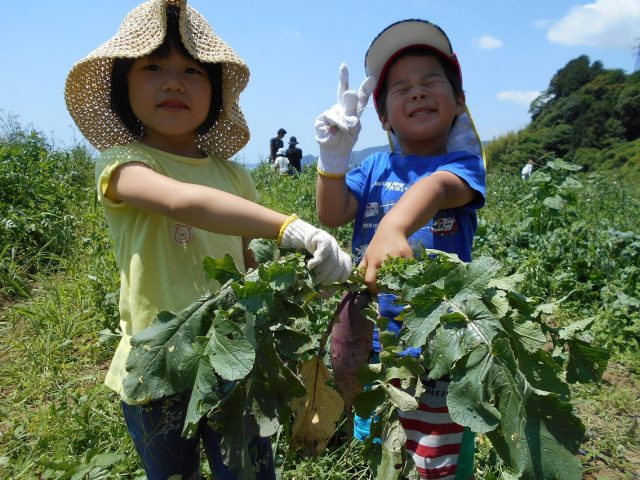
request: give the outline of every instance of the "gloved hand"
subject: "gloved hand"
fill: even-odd
[[[347,64],[342,63],[339,70],[339,81],[336,104],[318,116],[315,121],[316,139],[320,148],[320,152],[317,167],[319,172],[323,175],[333,177],[341,177],[347,172],[352,151],[361,129],[360,117],[376,84],[374,77],[367,77],[362,83],[358,91],[350,90],[348,85],[349,75]]]
[[[319,283],[325,285],[337,282],[343,282],[347,280],[351,272],[351,256],[342,251],[335,238],[326,232],[307,223],[292,215],[282,226],[278,243],[282,248],[305,249],[314,256],[306,265],[311,270],[314,278]]]

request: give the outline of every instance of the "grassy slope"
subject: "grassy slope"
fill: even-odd
[[[142,474],[120,414],[118,402],[101,384],[117,338],[112,334],[118,322],[114,303],[117,275],[99,211],[95,210],[91,194],[78,206],[87,220],[78,234],[73,252],[55,274],[34,276],[31,297],[2,307],[0,316],[0,478],[67,478],[92,471],[92,478],[133,478]],[[576,386],[576,404],[587,427],[583,461],[588,478],[638,478],[640,474],[638,417],[640,390],[640,365],[637,352],[620,350],[605,373],[603,386]],[[522,194],[517,178],[490,177],[488,203],[482,214],[483,239],[478,248],[486,253],[513,255],[504,239],[521,227],[522,210],[517,203]],[[301,460],[286,451],[286,441],[278,440],[277,457],[287,479],[317,478],[368,478],[356,446],[349,450],[343,445],[331,448],[318,460]],[[263,204],[288,212],[294,211],[310,222],[317,223],[313,213],[314,171],[306,171],[300,179],[276,177],[263,167],[255,173]],[[623,186],[606,184],[592,186],[588,197],[598,201],[594,207],[581,209],[585,221],[592,226],[602,225],[603,220],[621,230],[636,230],[638,209],[621,210],[614,194]],[[500,470],[486,442],[480,438],[477,479],[495,479]],[[574,319],[579,313],[571,302],[558,316]],[[542,265],[531,251],[526,265],[534,272]],[[638,199],[637,186],[624,187],[628,199]],[[349,238],[347,228],[333,232],[346,244]]]

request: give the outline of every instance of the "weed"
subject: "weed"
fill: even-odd
[[[101,385],[118,337],[117,291],[119,279],[104,219],[95,205],[92,160],[86,150],[53,151],[41,135],[12,126],[0,142],[0,401],[0,477],[16,479],[53,478],[142,478],[143,474],[120,412],[119,399]],[[574,385],[577,411],[588,429],[581,456],[587,478],[640,478],[639,421],[640,364],[638,355],[640,280],[640,192],[637,182],[600,174],[571,174],[582,185],[576,195],[562,198],[570,204],[570,212],[556,215],[544,201],[557,195],[562,183],[552,176],[538,183],[521,181],[520,177],[496,172],[489,175],[487,205],[481,211],[474,255],[487,254],[500,260],[506,273],[523,273],[522,290],[526,295],[560,303],[548,320],[559,326],[592,317],[593,329],[586,331],[614,353],[601,385]],[[276,462],[283,479],[370,479],[359,443],[334,442],[319,459],[305,459],[288,450],[288,432],[282,432],[276,446]],[[315,212],[315,171],[307,167],[299,177],[279,177],[265,164],[252,171],[263,204],[319,225]],[[484,438],[479,435],[475,477],[480,480],[510,478]],[[332,231],[346,249],[350,242],[349,226]],[[548,194],[536,196],[533,188],[548,189]]]

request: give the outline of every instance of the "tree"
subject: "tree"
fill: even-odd
[[[604,69],[600,61],[591,62],[585,54],[570,61],[553,76],[547,89],[530,104],[531,123],[515,135],[510,135],[508,143],[497,139],[495,148],[491,148],[493,167],[514,170],[531,158],[537,158],[546,152],[569,160],[573,159],[578,149],[597,150],[608,149],[640,137],[640,72],[628,76],[622,69]],[[580,153],[580,163],[585,165],[594,159],[594,155],[585,155]]]
[[[557,72],[551,80],[549,87],[549,92],[557,99],[568,96],[592,80],[597,75],[602,72],[603,68],[602,63],[596,60],[591,66],[589,56],[582,55],[568,62],[567,65]]]
[[[531,116],[532,121],[537,120],[536,119],[545,108],[548,103],[553,99],[552,93],[548,89],[543,92],[531,102],[528,112]]]
[[[622,91],[619,96],[615,107],[615,111],[618,116],[621,123],[625,130],[625,137],[629,142],[640,137],[640,83],[633,83],[626,86]]]

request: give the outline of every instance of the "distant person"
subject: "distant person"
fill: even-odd
[[[280,128],[277,132],[277,136],[270,139],[270,156],[269,161],[274,163],[276,158],[278,149],[284,147],[283,139],[286,134],[286,129]]]
[[[274,238],[282,248],[307,249],[314,258],[307,264],[319,284],[347,280],[352,262],[332,236],[297,218],[271,210],[256,203],[257,193],[250,174],[242,166],[229,159],[247,143],[250,135],[239,106],[239,96],[250,78],[248,65],[213,31],[202,15],[182,2],[151,0],[130,11],[117,34],[76,64],[68,74],[65,91],[66,105],[80,132],[101,153],[95,164],[96,191],[114,241],[115,255],[120,271],[120,327],[122,335],[105,379],[106,385],[119,394],[127,427],[148,479],[200,478],[200,446],[202,442],[214,478],[237,479],[223,463],[219,432],[205,418],[191,439],[182,436],[191,393],[187,391],[148,401],[127,396],[124,384],[132,337],[150,326],[160,311],[179,312],[216,288],[202,271],[202,259],[208,256],[218,260],[230,255],[238,269],[243,272],[256,264],[247,247],[251,238]],[[276,480],[270,438],[264,438],[248,439],[247,465],[259,480]]]
[[[291,172],[291,168],[290,163],[286,155],[286,152],[284,148],[278,149],[274,164],[275,164],[277,171],[282,175],[289,175]]]
[[[521,172],[521,176],[523,180],[528,180],[533,172],[537,164],[534,160],[529,160],[522,169]]]
[[[302,150],[296,146],[299,144],[295,136],[291,136],[289,140],[289,146],[286,151],[286,155],[289,161],[291,166],[295,171],[294,173],[300,173],[301,171]]]

